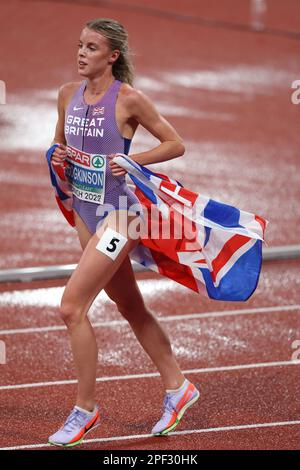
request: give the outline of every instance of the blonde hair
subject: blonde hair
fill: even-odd
[[[115,78],[130,85],[133,85],[134,73],[128,43],[128,35],[122,24],[115,20],[106,18],[101,18],[93,20],[86,23],[86,27],[100,33],[102,35],[107,38],[109,46],[112,50],[120,50],[120,55],[112,67],[112,72]]]

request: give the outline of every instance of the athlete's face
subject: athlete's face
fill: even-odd
[[[119,50],[111,51],[110,47],[109,47],[107,38],[95,31],[88,28],[84,28],[80,36],[78,54],[78,73],[82,76],[92,78],[103,74],[107,68],[112,66],[119,56]]]

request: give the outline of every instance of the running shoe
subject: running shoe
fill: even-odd
[[[84,437],[87,433],[96,428],[99,424],[99,410],[96,405],[93,412],[89,412],[77,406],[75,406],[62,427],[54,434],[50,436],[48,442],[53,445],[68,447],[74,446],[81,443]]]
[[[182,417],[186,410],[198,400],[200,393],[193,384],[186,379],[183,384],[177,392],[170,392],[166,394],[164,399],[163,406],[163,413],[162,417],[154,427],[152,430],[152,434],[158,436],[165,435],[174,429],[179,423]]]

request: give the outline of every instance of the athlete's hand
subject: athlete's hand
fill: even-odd
[[[116,158],[117,154],[110,154],[112,155],[108,155],[109,159],[109,165],[111,169],[113,176],[117,176],[115,177],[121,176],[123,176],[128,172],[125,170],[116,163],[112,161],[115,156]]]
[[[55,148],[54,152],[52,154],[51,158],[53,165],[62,165],[64,161],[67,157],[67,147],[63,144],[59,144],[59,146]]]

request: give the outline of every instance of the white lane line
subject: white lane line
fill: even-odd
[[[248,309],[231,310],[197,313],[182,315],[175,315],[162,317],[158,316],[156,318],[161,322],[167,322],[185,320],[183,321],[190,320],[208,318],[215,318],[229,316],[250,315],[254,315],[260,313],[264,313],[266,314],[276,312],[285,312],[299,310],[300,314],[300,305],[296,304],[295,305],[281,306],[264,307]],[[54,325],[54,326],[31,328],[12,329],[6,330],[0,330],[0,335],[9,335],[20,334],[39,333],[61,331],[66,331],[66,327],[63,325]],[[113,320],[111,321],[102,321],[93,323],[93,328],[108,327],[112,327],[128,325],[128,322],[124,320]]]
[[[272,367],[293,366],[300,365],[300,360],[298,361],[285,361],[261,363],[256,363],[239,365],[218,367],[210,368],[196,369],[184,370],[183,373],[186,374],[197,374],[219,372],[232,371],[237,370],[261,368]],[[9,390],[29,388],[38,388],[43,387],[65,385],[76,384],[78,380],[72,379],[70,380],[54,381],[22,384],[8,385],[0,386],[0,390]],[[143,374],[136,374],[120,376],[101,377],[96,379],[97,382],[102,382],[121,381],[126,380],[158,377],[161,375],[158,373],[147,373]]]
[[[215,428],[200,429],[181,431],[177,431],[169,433],[169,436],[181,436],[195,434],[201,434],[215,432],[224,432],[244,430],[252,429],[267,428],[287,426],[291,426],[300,425],[300,420],[296,421],[286,421],[278,422],[260,423],[243,425],[231,426],[227,426]],[[82,444],[100,443],[120,441],[138,439],[151,438],[155,437],[151,434],[142,434],[140,435],[136,435],[120,436],[104,438],[88,439],[83,441]],[[33,449],[41,448],[46,447],[54,447],[49,444],[45,443],[46,444],[32,444],[9,447],[0,448],[0,450],[10,450]]]

